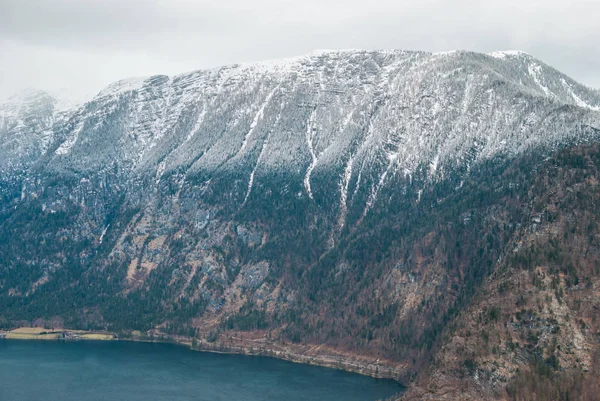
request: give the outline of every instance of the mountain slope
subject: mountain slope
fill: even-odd
[[[373,361],[367,373],[398,378],[406,384],[443,354],[446,336],[462,318],[461,310],[480,306],[479,294],[504,264],[506,250],[516,239],[529,215],[530,192],[546,159],[558,151],[596,142],[600,133],[600,93],[579,84],[525,53],[504,52],[488,55],[466,52],[330,51],[288,60],[233,66],[170,77],[160,76],[115,82],[82,106],[57,114],[52,100],[40,95],[22,103],[2,106],[2,151],[8,161],[2,165],[0,216],[0,323],[7,325],[38,320],[76,327],[105,328],[127,334],[136,329],[152,335],[179,335],[224,347],[248,332],[272,349],[293,344]]]
[[[546,161],[539,169],[528,193],[521,227],[515,231],[494,271],[482,284],[481,290],[471,303],[446,330],[434,361],[405,399],[483,399],[500,398],[514,400],[595,400],[600,390],[600,359],[598,318],[600,309],[599,279],[600,269],[600,254],[597,205],[600,152],[598,144],[565,149]]]

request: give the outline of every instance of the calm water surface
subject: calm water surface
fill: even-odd
[[[192,400],[197,401],[242,400],[247,401],[270,400],[366,401],[385,398],[402,391],[402,387],[392,381],[375,379],[331,369],[295,364],[270,358],[215,354],[195,352],[177,345],[121,342],[69,342],[0,340],[0,401],[76,401],[109,401]]]

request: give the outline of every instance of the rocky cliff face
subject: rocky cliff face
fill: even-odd
[[[428,364],[444,342],[442,338],[464,309],[473,306],[490,276],[506,265],[506,255],[528,216],[529,192],[546,157],[579,144],[595,143],[600,133],[600,95],[524,53],[453,53],[333,51],[293,59],[195,72],[174,77],[160,76],[116,82],[81,107],[58,112],[54,98],[38,92],[0,106],[0,270],[0,316],[6,324],[20,320],[61,319],[66,325],[160,332],[223,342],[232,331],[262,333],[268,341],[319,344],[358,355],[376,356],[399,365],[392,370],[407,382]]]

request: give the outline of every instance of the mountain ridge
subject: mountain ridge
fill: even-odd
[[[383,71],[374,75],[379,80],[377,85],[367,77],[354,83],[360,86],[354,96],[368,97],[371,104],[360,102],[354,104],[354,108],[360,108],[360,112],[373,114],[381,103],[385,109],[386,96],[382,97],[381,93],[389,94],[393,90],[385,80],[388,75],[397,78],[399,74],[413,74],[419,80],[419,75],[438,68],[448,68],[449,61],[456,58],[459,65],[471,63],[475,63],[476,73],[501,85],[511,83],[518,86],[515,93],[529,92],[539,99],[556,101],[556,107],[560,104],[581,107],[583,113],[596,110],[600,105],[600,100],[590,98],[594,93],[579,85],[565,81],[565,76],[559,75],[555,80],[561,79],[560,85],[553,81],[552,91],[544,84],[537,80],[537,68],[546,68],[546,66],[527,55],[507,56],[512,62],[496,65],[492,56],[468,52],[457,52],[443,55],[420,52],[391,51],[385,52],[351,51],[326,52],[280,61],[228,66],[209,70],[202,70],[170,77],[162,76],[121,81],[111,84],[83,107],[71,113],[68,123],[73,126],[65,139],[60,138],[62,133],[54,134],[56,141],[61,143],[55,151],[56,156],[65,156],[77,141],[78,133],[90,119],[99,118],[103,114],[111,114],[121,99],[129,97],[140,107],[147,105],[149,110],[130,110],[131,126],[125,128],[124,135],[135,136],[137,140],[129,144],[139,149],[137,155],[131,154],[128,164],[145,166],[149,163],[156,168],[159,163],[146,156],[153,153],[164,162],[166,171],[176,169],[181,162],[194,157],[203,150],[210,142],[195,149],[188,156],[186,149],[193,145],[197,136],[207,137],[203,131],[201,118],[208,110],[198,108],[195,104],[204,104],[213,96],[219,97],[224,85],[233,86],[240,85],[240,81],[249,82],[267,80],[273,81],[262,94],[260,86],[255,87],[258,96],[263,96],[262,107],[253,111],[251,105],[245,115],[239,116],[229,114],[228,131],[243,129],[246,133],[238,133],[238,139],[230,138],[231,141],[239,141],[237,146],[233,142],[229,146],[236,149],[221,149],[221,153],[216,153],[214,148],[204,149],[209,152],[200,157],[209,164],[229,164],[251,150],[258,151],[252,147],[247,148],[248,144],[256,146],[256,141],[266,144],[264,132],[260,132],[265,107],[275,108],[269,101],[283,96],[281,85],[275,82],[289,80],[292,74],[303,74],[304,86],[300,91],[316,92],[317,98],[325,102],[336,101],[335,96],[330,96],[332,92],[338,91],[337,87],[352,84],[352,80],[348,81],[348,77],[327,87],[322,84],[336,77],[323,78],[310,76],[314,74],[326,74],[328,69],[334,64],[353,62],[351,58],[358,58],[357,62],[359,69],[372,68],[380,68],[376,62],[382,63],[392,72]],[[379,144],[361,144],[362,152],[373,153],[375,145],[397,147],[399,141],[412,142],[412,150],[404,152],[387,151],[387,156],[380,154],[375,156],[378,164],[385,163],[385,157],[397,160],[395,168],[413,174],[417,165],[425,161],[431,164],[431,170],[435,172],[440,158],[445,158],[444,149],[437,153],[427,152],[415,137],[420,130],[427,130],[426,122],[417,120],[428,118],[435,121],[441,117],[435,113],[423,114],[432,109],[442,110],[446,113],[451,101],[447,98],[453,95],[441,93],[441,104],[434,103],[419,105],[410,104],[412,100],[407,99],[407,114],[412,112],[414,119],[395,110],[383,109],[389,115],[388,119],[394,119],[406,127],[413,126],[413,131],[403,135],[396,127],[383,128],[393,130],[388,138],[372,138],[367,134],[353,139],[360,141],[376,140]],[[330,159],[348,158],[349,144],[339,143],[340,135],[349,135],[340,131],[334,137],[324,138],[320,132],[317,138],[312,138],[313,134],[306,132],[304,143],[294,143],[296,152],[304,153],[303,159],[309,159],[308,166],[303,166],[305,191],[312,197],[310,185],[310,176],[321,160],[336,162]],[[167,142],[166,133],[175,131],[184,113],[191,113],[199,116],[194,126],[181,129],[188,129],[184,139],[180,138],[171,143]],[[494,69],[517,69],[512,61],[522,64],[522,59],[535,68],[525,74],[519,70],[521,82],[526,76],[531,81],[524,83],[504,78]],[[490,157],[499,152],[512,150],[502,145],[502,139],[482,150],[474,150],[482,157]],[[469,139],[471,147],[481,147],[490,137],[489,132],[481,131],[469,134],[475,137]],[[455,148],[447,151],[453,154],[466,152],[458,149],[456,141],[463,138],[453,139],[447,136],[442,136],[429,145],[435,147],[438,142],[446,140],[446,144]],[[281,164],[288,164],[298,162],[281,155],[270,163],[268,154],[260,161],[275,168]],[[302,108],[313,108],[316,118],[323,107],[300,101],[293,112],[304,114]],[[361,124],[349,112],[342,121],[342,116],[325,116],[337,120],[337,124]],[[460,115],[469,112],[471,99],[465,98],[462,113],[459,109],[455,116],[450,117],[449,124],[456,124]],[[440,93],[427,93],[427,88],[417,88],[414,96],[432,96],[433,101],[439,101]],[[306,130],[341,130],[328,123],[315,121],[316,126]],[[172,154],[157,154],[155,147],[175,147]],[[92,105],[103,105],[96,110],[97,115],[86,113],[86,108],[92,109]],[[457,88],[465,91],[465,97],[469,96],[469,82],[464,82],[463,88]],[[392,70],[400,64],[411,64],[407,70]],[[352,103],[342,104],[348,99],[338,100],[339,107],[351,107]],[[307,127],[312,117],[308,114],[305,121],[300,123]],[[316,143],[317,148],[313,149],[313,139],[324,143],[321,147]],[[415,159],[414,154],[430,153],[425,157]],[[410,84],[404,83],[403,91],[410,88]],[[147,96],[154,96],[155,100],[147,101]],[[197,168],[201,168],[203,163],[195,162]],[[287,82],[283,84],[293,87],[294,83]],[[481,124],[486,121],[482,117],[477,123]],[[224,158],[223,152],[229,153],[230,157]],[[170,161],[175,157],[179,158],[180,162]],[[426,77],[430,80],[445,77]],[[495,127],[488,127],[487,131],[493,131]],[[291,105],[288,100],[283,107]],[[495,75],[490,78],[486,77],[490,73]],[[342,151],[335,147],[346,147]],[[270,138],[272,148],[274,138]],[[157,113],[164,117],[156,118]],[[540,139],[532,137],[533,142]],[[486,94],[474,94],[482,97]],[[224,138],[220,138],[220,142],[224,143]],[[386,120],[386,124],[394,124]],[[487,98],[493,104],[494,100]],[[461,118],[473,118],[469,116]]]

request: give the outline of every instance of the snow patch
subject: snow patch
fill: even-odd
[[[518,50],[509,50],[505,51],[495,51],[487,54],[490,56],[499,59],[505,59],[510,57],[529,56],[528,53]]]

